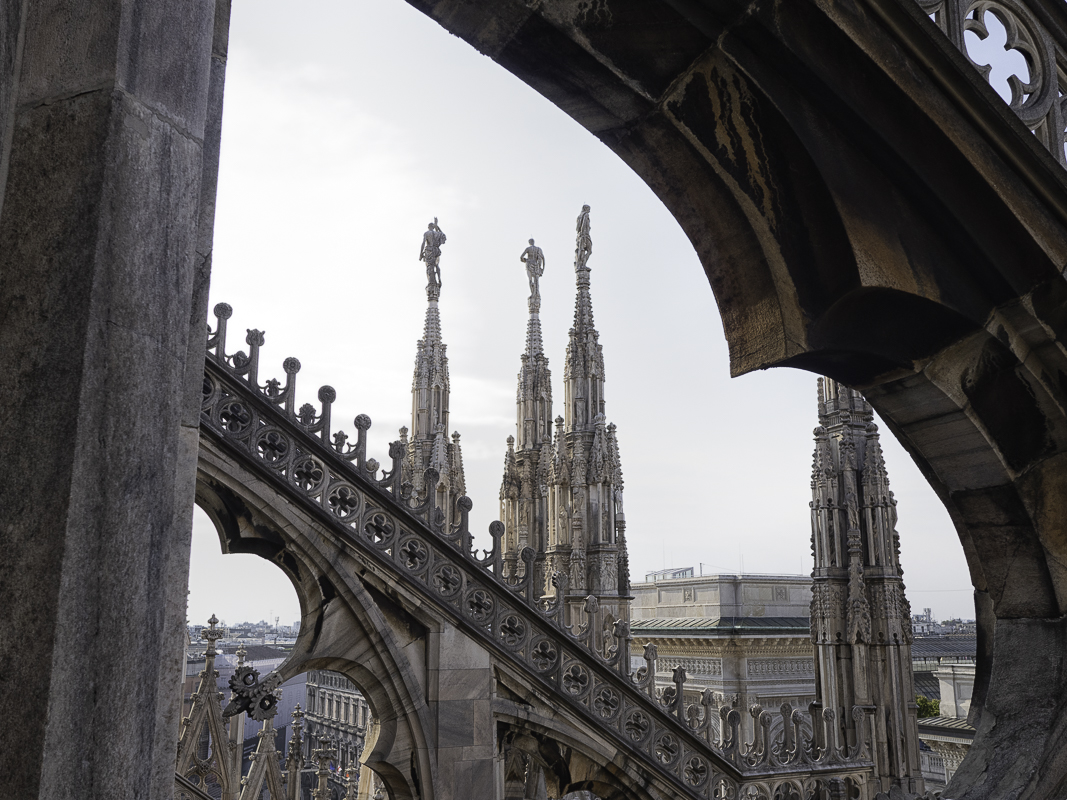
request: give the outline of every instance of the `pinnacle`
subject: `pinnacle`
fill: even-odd
[[[543,348],[541,326],[538,313],[535,311],[531,311],[528,322],[526,342],[526,354],[532,357],[543,353]]]
[[[438,304],[435,300],[431,300],[428,304],[424,326],[423,340],[428,343],[431,342],[441,342],[441,324]]]
[[[585,270],[578,273],[577,292],[575,303],[574,323],[573,328],[576,335],[580,337],[586,332],[592,330],[595,334],[595,329],[589,280],[588,278],[589,272],[587,267]],[[584,274],[585,280],[581,280]]]

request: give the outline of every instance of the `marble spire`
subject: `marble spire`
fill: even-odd
[[[577,291],[573,326],[570,331],[565,364],[565,414],[552,419],[551,377],[542,344],[539,314],[541,302],[538,280],[543,272],[544,256],[532,239],[521,257],[530,279],[529,316],[525,348],[518,377],[516,435],[508,438],[500,496],[500,515],[505,531],[502,547],[507,575],[521,575],[525,567],[520,555],[527,546],[534,552],[534,581],[544,595],[557,597],[561,591],[567,625],[589,625],[588,608],[598,609],[594,645],[602,648],[629,623],[629,578],[626,552],[621,461],[616,428],[605,419],[603,354],[593,317],[588,261],[592,251],[589,206],[584,206],[576,224],[575,270]]]
[[[441,248],[446,239],[435,218],[423,235],[420,257],[427,267],[427,305],[422,338],[417,342],[412,388],[411,436],[407,443],[407,471],[412,486],[413,500],[421,500],[429,489],[425,477],[426,470],[431,467],[439,473],[436,504],[444,511],[446,521],[452,521],[455,500],[462,494],[464,482],[458,435],[449,436],[450,380],[446,345],[443,341],[439,302],[441,290],[440,264]]]
[[[814,429],[815,443],[812,474],[811,541],[814,563],[810,629],[815,652],[817,698],[824,708],[833,711],[842,741],[852,742],[874,730],[873,755],[878,791],[886,792],[895,784],[912,793],[923,793],[911,663],[911,614],[902,579],[895,500],[889,486],[873,410],[860,393],[825,377],[818,380],[819,425]]]
[[[525,264],[529,282],[530,293],[527,304],[529,313],[525,348],[517,380],[517,396],[516,437],[509,437],[503,478],[500,493],[500,512],[505,531],[503,550],[508,574],[517,574],[522,568],[519,556],[523,548],[531,547],[536,554],[537,585],[543,584],[543,569],[546,544],[546,465],[541,462],[552,439],[552,405],[551,374],[543,347],[539,314],[541,303],[539,280],[543,273],[545,261],[543,252],[531,237],[519,260]]]
[[[573,325],[569,332],[564,374],[565,388],[565,427],[568,432],[593,430],[596,416],[604,413],[604,365],[602,349],[594,322],[590,285],[590,269],[588,259],[592,251],[591,228],[589,216],[590,208],[586,205],[579,216],[576,224],[577,239],[574,264],[577,287]]]
[[[553,575],[565,575],[567,602],[578,610],[587,596],[594,595],[607,620],[629,622],[629,582],[625,544],[625,519],[622,509],[622,476],[616,427],[608,424],[605,413],[603,352],[593,318],[589,259],[592,252],[590,209],[586,204],[577,218],[575,260],[576,295],[573,325],[569,332],[564,374],[565,394],[564,419],[558,419],[553,459],[548,479],[545,593],[553,593]]]

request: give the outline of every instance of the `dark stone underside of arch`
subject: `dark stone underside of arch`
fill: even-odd
[[[1062,618],[1067,609],[1067,470],[1064,464],[1067,367],[1061,345],[1067,324],[1067,287],[1060,273],[1067,261],[1067,188],[1064,173],[911,0],[789,0],[598,0],[594,2],[522,2],[518,0],[408,0],[531,86],[603,141],[646,181],[682,225],[701,259],[725,327],[734,374],[782,364],[822,373],[862,389],[938,491],[957,527],[974,582],[983,649],[974,704],[979,738],[952,788],[953,797],[999,797],[1026,791],[1045,796],[1067,781],[1067,736],[1033,708],[1064,708]],[[1032,2],[1053,29],[1067,32],[1067,13],[1060,3]],[[1018,654],[1030,650],[1039,657],[1021,665]]]

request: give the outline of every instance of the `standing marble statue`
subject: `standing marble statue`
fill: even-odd
[[[439,296],[441,285],[439,262],[441,255],[441,247],[446,241],[446,237],[438,224],[437,217],[429,224],[427,230],[423,235],[419,258],[426,266],[428,283],[427,290],[434,297]]]
[[[577,239],[577,243],[575,255],[575,269],[581,269],[586,268],[586,262],[591,254],[592,248],[590,229],[590,221],[589,217],[590,209],[590,205],[583,205],[581,213],[578,217],[576,225]]]
[[[544,267],[544,257],[542,249],[536,246],[534,238],[529,238],[529,244],[520,257],[520,261],[525,264],[529,281],[531,306],[535,304],[539,307],[540,302],[539,285],[539,278],[543,275]]]

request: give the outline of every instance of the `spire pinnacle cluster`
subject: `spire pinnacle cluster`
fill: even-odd
[[[589,261],[592,251],[590,208],[586,204],[577,218],[574,264],[576,280],[575,312],[566,352],[564,414],[553,419],[551,375],[543,344],[540,314],[542,300],[539,283],[547,259],[532,237],[519,257],[529,280],[527,332],[517,380],[515,436],[508,436],[500,495],[500,519],[504,527],[502,547],[505,574],[516,578],[527,568],[520,554],[528,546],[533,552],[534,584],[545,595],[564,594],[569,624],[581,624],[590,602],[605,612],[599,617],[605,628],[593,637],[602,644],[618,624],[629,622],[629,578],[626,552],[622,470],[615,424],[608,424],[605,412],[603,354],[593,317]],[[419,255],[427,270],[427,308],[423,336],[418,342],[412,388],[412,419],[410,431],[403,429],[397,446],[405,450],[403,485],[413,507],[429,500],[430,493],[444,516],[441,525],[451,525],[465,487],[459,434],[449,435],[449,371],[438,303],[441,289],[440,258],[445,236],[435,218],[424,233]]]
[[[629,584],[622,505],[622,473],[615,425],[608,425],[605,415],[603,353],[593,319],[588,263],[592,250],[590,208],[586,204],[577,218],[575,258],[576,292],[574,324],[569,333],[565,364],[565,415],[556,417],[553,431],[551,380],[547,357],[543,352],[539,313],[541,302],[538,280],[543,273],[545,257],[532,238],[521,257],[530,280],[529,317],[525,347],[518,376],[516,436],[509,437],[500,496],[506,570],[515,576],[525,569],[520,553],[528,546],[534,553],[535,584],[548,596],[563,591],[573,614],[580,615],[590,596],[606,611],[607,624],[629,620]]]

